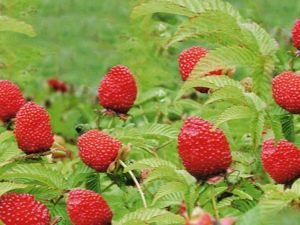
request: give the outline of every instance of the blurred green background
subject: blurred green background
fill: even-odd
[[[37,36],[33,38],[28,38],[22,35],[13,35],[7,34],[5,45],[0,53],[0,60],[5,66],[1,71],[0,76],[21,76],[17,80],[32,82],[43,77],[56,77],[78,85],[84,84],[92,87],[96,86],[109,67],[120,63],[128,65],[138,78],[141,88],[146,89],[158,85],[166,85],[174,89],[181,81],[177,71],[177,56],[183,47],[179,44],[170,49],[167,54],[160,54],[158,45],[171,34],[181,18],[158,18],[155,24],[142,21],[130,21],[130,14],[133,7],[140,1],[128,0],[100,0],[96,1],[66,0],[0,0],[0,8],[1,14],[12,16],[32,24],[36,30]],[[300,14],[300,3],[296,0],[229,0],[233,5],[238,8],[244,17],[257,21],[281,42],[285,51],[289,42],[290,29],[294,21]],[[6,54],[10,57],[7,63]]]

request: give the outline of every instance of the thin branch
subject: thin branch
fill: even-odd
[[[128,172],[132,178],[140,194],[144,207],[145,208],[149,207],[147,205],[147,204],[144,194],[140,185],[135,176],[131,170],[128,171]],[[119,160],[120,164],[125,168],[127,168],[127,165],[121,160]]]

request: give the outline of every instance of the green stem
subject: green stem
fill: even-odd
[[[135,176],[131,170],[128,171],[128,172],[132,178],[138,190],[142,200],[144,207],[145,208],[149,207],[147,205],[147,204],[144,194],[140,185]],[[121,160],[119,160],[120,164],[125,168],[127,168],[127,165]]]
[[[139,107],[142,113],[143,119],[146,124],[150,123],[149,122],[145,114],[145,112],[142,106],[140,104]]]
[[[113,123],[115,116],[112,116],[111,120],[110,120],[107,128],[110,129]]]
[[[216,201],[215,195],[213,195],[212,198],[212,203],[215,216],[216,219],[219,220],[219,214]]]
[[[101,193],[103,193],[108,190],[108,189],[114,185],[115,185],[115,182],[113,182],[107,186],[102,190],[101,189]]]

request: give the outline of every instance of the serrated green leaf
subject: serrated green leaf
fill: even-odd
[[[0,196],[6,193],[7,192],[17,189],[23,189],[27,187],[28,186],[24,184],[20,184],[11,182],[0,182]]]
[[[36,183],[41,185],[45,185],[51,188],[56,189],[62,190],[66,188],[66,182],[62,176],[59,172],[46,167],[46,166],[39,164],[20,164],[22,165],[17,165],[10,170],[3,173],[1,176],[2,179],[11,180],[13,181],[19,179],[28,179],[26,183]]]
[[[246,100],[245,95],[244,97],[243,91],[239,88],[232,86],[224,86],[224,87],[213,92],[211,96],[209,98],[205,103],[206,104],[210,104],[218,101],[222,101],[231,102],[237,104],[244,104]]]
[[[250,119],[254,117],[255,117],[256,113],[250,108],[246,106],[233,106],[227,109],[217,117],[217,119],[215,122],[215,127],[218,127],[223,123],[227,122],[231,120],[244,119]]]
[[[157,158],[148,158],[150,159],[145,159],[137,161],[132,164],[128,165],[127,168],[124,169],[124,172],[127,172],[131,170],[151,169],[152,169],[163,166],[169,167],[175,169],[176,169],[176,166],[172,163],[168,161]]]
[[[184,177],[184,176],[179,173],[174,169],[169,167],[164,166],[160,166],[151,171],[150,175],[149,175],[145,181],[145,183],[148,183],[158,179],[162,179],[166,181],[176,181],[185,183],[186,181]]]
[[[239,189],[235,189],[231,192],[234,194],[238,196],[242,199],[246,199],[253,200],[252,196],[243,191]]]
[[[187,16],[193,16],[193,15],[207,11],[223,11],[232,16],[240,20],[240,15],[229,3],[219,0],[208,0],[204,1],[192,0],[187,1],[185,0],[150,0],[135,7],[132,17],[135,18],[159,12],[167,13],[176,14]]]
[[[275,39],[274,39],[262,28],[257,24],[252,22],[253,23],[245,23],[241,24],[241,27],[250,31],[256,40],[257,43],[259,47],[260,52],[264,55],[270,55],[274,54],[277,50],[279,45],[278,44]]]
[[[152,205],[156,205],[154,204],[160,199],[170,194],[177,193],[182,193],[182,195],[188,190],[188,186],[185,184],[181,182],[170,182],[168,183],[163,185],[158,189],[152,202]]]
[[[240,43],[240,44],[244,44],[241,30],[237,22],[236,18],[229,15],[222,11],[207,11],[200,14],[201,15],[194,16],[183,22],[178,28],[176,32],[166,44],[165,49],[177,42],[193,38],[204,40],[214,44],[228,45]]]
[[[154,223],[158,225],[165,224],[181,224],[185,223],[183,217],[179,216],[167,211],[158,209],[152,209],[148,208],[150,209],[140,209],[135,212],[130,213],[124,216],[117,224],[119,225],[130,224],[129,222],[134,221],[136,221],[135,222],[139,220],[149,224]]]

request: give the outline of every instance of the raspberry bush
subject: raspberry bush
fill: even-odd
[[[300,128],[299,124],[300,100],[300,43],[299,7],[277,0],[268,7],[264,1],[254,1],[266,10],[266,18],[259,14],[259,7],[247,11],[241,6],[252,5],[243,1],[203,0],[84,1],[30,1],[12,0],[1,3],[0,30],[1,34],[0,81],[0,224],[13,225],[19,224],[38,225],[283,225],[300,224]],[[278,18],[285,22],[277,13],[283,8],[289,11],[288,29],[274,28]],[[119,17],[117,24],[110,19]],[[78,30],[82,30],[80,34],[70,35]]]

